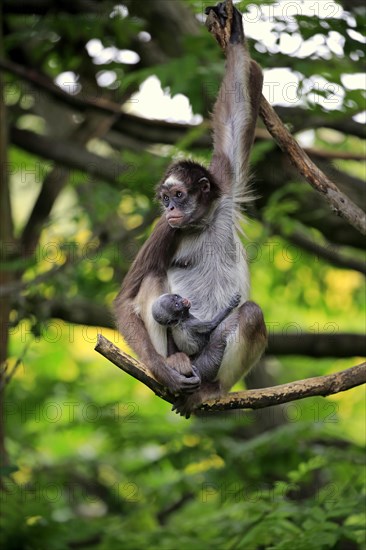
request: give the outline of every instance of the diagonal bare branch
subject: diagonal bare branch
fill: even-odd
[[[366,235],[366,214],[342,192],[338,188],[312,161],[286,128],[268,101],[262,96],[260,107],[260,115],[267,128],[283,152],[287,153],[292,163],[313,188],[324,196],[330,207],[335,213],[343,218],[361,233]]]
[[[267,388],[230,393],[222,397],[205,402],[200,406],[200,410],[209,411],[221,411],[247,408],[252,409],[257,409],[285,403],[313,396],[326,396],[338,393],[366,383],[366,362],[350,368],[330,375],[315,377]],[[170,403],[174,402],[174,396],[153,378],[146,366],[123,352],[105,337],[99,334],[95,350],[122,370],[143,383],[153,391],[159,397]]]

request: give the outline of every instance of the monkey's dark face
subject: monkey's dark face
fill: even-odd
[[[176,294],[164,294],[155,301],[152,308],[152,313],[155,320],[160,324],[167,326],[178,323],[188,318],[191,305],[189,300]]]
[[[196,163],[188,161],[183,161],[172,166],[167,172],[163,180],[158,188],[158,197],[162,204],[165,212],[166,218],[170,226],[176,228],[182,228],[198,222],[204,217],[213,201],[218,195],[218,188],[211,175],[204,167]]]
[[[164,297],[165,298],[164,302],[164,306],[166,310],[174,320],[180,320],[185,318],[188,316],[191,305],[190,301],[186,298],[184,298],[176,294],[171,294]]]

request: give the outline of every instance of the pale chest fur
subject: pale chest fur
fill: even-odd
[[[176,327],[172,327],[172,334],[174,341],[177,346],[179,350],[182,350],[189,355],[193,355],[201,351],[205,342],[201,346],[197,338],[193,338],[189,330],[187,330],[181,326]]]
[[[230,299],[234,294],[240,292],[242,303],[248,299],[249,289],[249,274],[244,250],[235,229],[233,202],[229,196],[221,199],[207,228],[203,231],[186,235],[174,256],[171,266],[168,270],[168,278],[169,292],[181,295],[191,301],[191,313],[202,320],[210,320],[222,309],[227,306]]]

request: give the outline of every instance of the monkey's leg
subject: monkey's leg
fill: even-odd
[[[188,419],[193,410],[205,400],[216,397],[230,390],[232,386],[254,366],[261,356],[267,344],[267,334],[262,311],[256,303],[247,301],[236,311],[229,316],[212,334],[210,341],[198,357],[194,359],[193,363],[197,369],[202,382],[199,391],[187,396],[179,396],[172,409]]]
[[[239,309],[238,325],[235,331],[228,335],[227,342],[224,354],[217,377],[220,381],[223,391],[226,392],[255,365],[263,353],[267,344],[267,333],[261,308],[255,303],[251,301],[246,301]]]
[[[180,352],[176,352],[168,357],[166,360],[167,365],[168,365],[177,372],[182,375],[189,378],[193,376],[199,378],[199,374],[197,369],[192,365],[189,357],[184,353]]]
[[[239,311],[233,313],[214,330],[209,341],[200,353],[196,357],[192,358],[192,362],[201,380],[200,390],[189,395],[181,395],[175,400],[172,410],[188,419],[193,411],[205,400],[219,396],[221,392],[221,385],[219,380],[215,380],[219,371],[226,347],[228,338],[235,333],[239,324],[240,315]]]

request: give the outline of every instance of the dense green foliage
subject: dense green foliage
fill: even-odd
[[[37,549],[66,548],[69,542],[94,540],[90,547],[103,549],[176,548],[268,548],[283,549],[362,548],[364,521],[364,452],[357,443],[341,435],[348,428],[339,419],[348,401],[314,399],[285,405],[280,415],[286,424],[268,432],[257,434],[263,412],[254,414],[244,411],[189,422],[179,419],[169,411],[169,407],[136,382],[78,345],[82,331],[75,330],[75,347],[39,344],[34,349],[26,370],[10,387],[6,405],[8,416],[8,448],[19,469],[5,480],[6,491],[2,496],[4,508],[2,537],[6,549]],[[361,397],[360,391],[353,391],[353,401]]]

